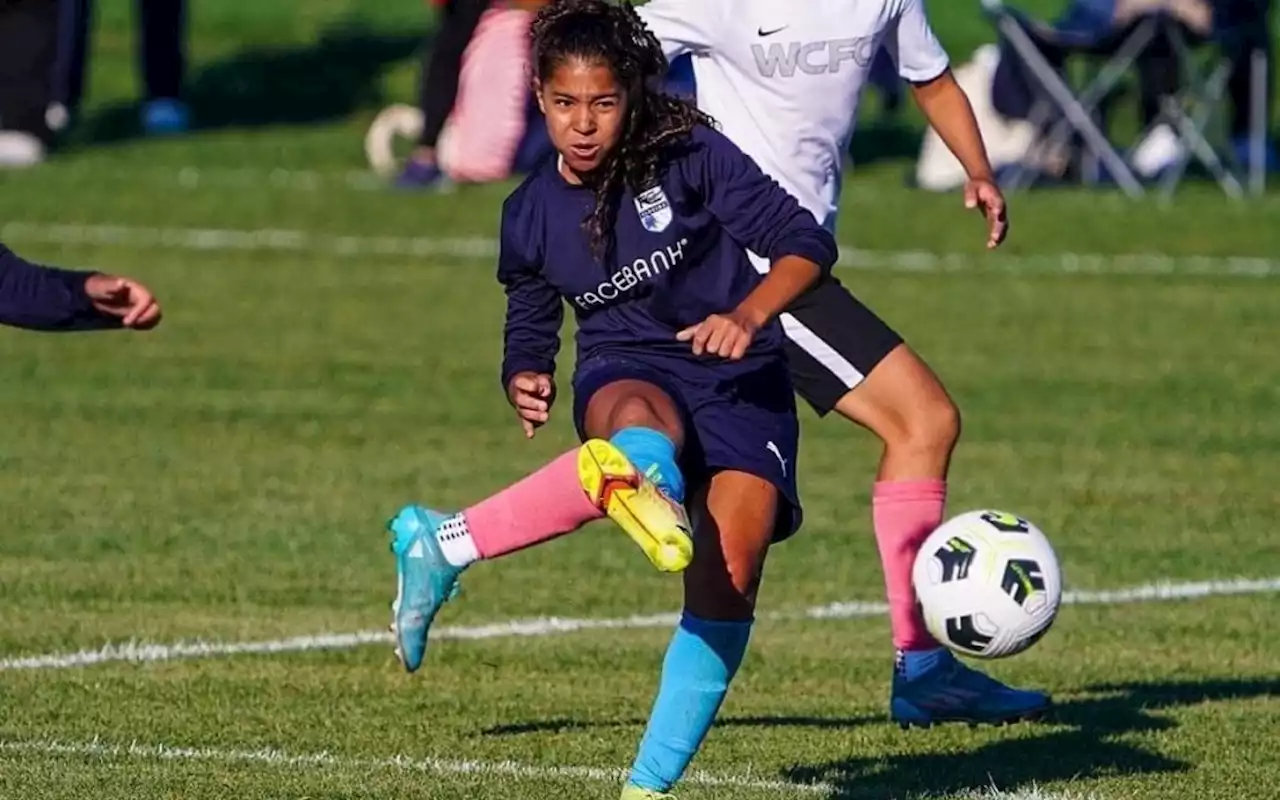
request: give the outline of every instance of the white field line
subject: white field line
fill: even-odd
[[[488,237],[458,237],[346,236],[285,229],[220,229],[31,223],[18,221],[0,225],[0,241],[174,249],[213,252],[294,252],[364,257],[486,259],[497,258],[497,241]],[[1173,256],[1155,253],[1105,254],[1072,252],[1035,255],[999,255],[913,251],[873,251],[842,244],[839,265],[844,268],[911,273],[967,272],[971,271],[1029,273],[1117,275],[1189,275],[1252,278],[1280,277],[1280,259],[1248,256]]]
[[[165,166],[159,167],[137,164],[117,169],[105,169],[101,163],[51,163],[49,170],[41,170],[40,182],[72,182],[79,185],[145,184],[177,187],[186,190],[224,189],[261,190],[291,190],[306,193],[344,189],[365,192],[387,192],[391,187],[390,182],[369,170],[317,170],[274,168],[270,169],[226,167]]]
[[[946,795],[944,800],[1100,800],[1098,795],[1090,793],[1082,793],[1071,791],[1064,793],[1049,791],[1033,784],[1031,787],[1010,791],[1002,790],[994,787],[986,789]]]
[[[104,171],[101,164],[90,162],[77,164],[59,164],[41,172],[40,181],[73,179],[77,184],[131,183],[148,182],[173,185],[182,189],[195,191],[218,188],[297,191],[305,193],[330,192],[343,189],[362,192],[389,192],[391,182],[368,169],[326,169],[256,168],[213,166],[152,166],[132,164],[116,171]],[[1056,198],[1096,207],[1128,209],[1145,205],[1155,207],[1161,202],[1151,195],[1145,202],[1136,203],[1119,192],[1058,192]],[[884,187],[879,183],[854,179],[846,182],[841,191],[842,202],[883,202]],[[1280,195],[1268,193],[1248,200],[1248,207],[1268,206],[1280,203]],[[506,182],[508,186],[514,186],[519,177]],[[959,192],[951,191],[944,193],[956,197]]]
[[[389,181],[368,170],[333,170],[327,171],[283,168],[265,169],[225,167],[150,167],[143,165],[133,165],[114,171],[104,171],[101,164],[59,164],[41,174],[40,181],[70,181],[79,185],[146,184],[168,186],[194,191],[210,189],[273,190],[290,190],[304,193],[331,192],[344,189],[360,192],[388,192],[391,186]]]
[[[210,189],[286,190],[304,193],[350,191],[387,193],[391,188],[390,181],[368,170],[321,170],[274,168],[197,167],[193,166],[167,167],[150,167],[143,165],[133,165],[114,171],[104,171],[102,164],[59,164],[40,172],[40,181],[70,180],[79,185],[128,184],[134,186],[141,182],[171,186],[190,191]],[[857,181],[845,184],[840,195],[843,202],[858,201],[877,202],[883,200],[883,188],[877,184]],[[1073,195],[1080,202],[1095,206],[1100,203],[1120,208],[1133,205],[1133,201],[1118,193],[1096,193]],[[1272,200],[1271,194],[1251,199],[1251,204],[1266,203]],[[513,188],[518,178],[505,184]]]
[[[365,631],[350,633],[306,635],[270,640],[234,642],[182,641],[168,644],[131,641],[107,644],[97,649],[0,659],[0,671],[76,668],[112,662],[142,663],[239,655],[350,649],[371,644],[390,644],[391,636],[385,631]],[[538,637],[597,630],[670,628],[677,622],[677,614],[669,613],[615,618],[566,618],[550,617],[506,621],[476,626],[442,626],[432,631],[432,640]],[[1280,577],[1259,579],[1240,579],[1184,583],[1160,582],[1113,590],[1080,590],[1063,592],[1064,605],[1114,605],[1194,599],[1217,596],[1280,592]],[[850,619],[884,615],[888,609],[884,603],[842,602],[788,611],[761,612],[759,620],[775,622]]]
[[[312,753],[292,753],[271,748],[253,749],[196,748],[134,742],[126,745],[109,743],[96,739],[86,742],[67,742],[52,740],[18,741],[0,741],[0,752],[37,755],[143,759],[147,760],[212,762],[226,764],[257,764],[286,769],[306,769],[327,768],[348,772],[363,772],[394,769],[440,775],[520,778],[527,779],[620,783],[626,775],[622,770],[580,766],[537,766],[508,761],[491,762],[398,756],[374,759],[347,757],[326,752]],[[683,779],[686,783],[712,787],[724,787],[781,794],[829,794],[835,789],[831,785],[819,783],[800,783],[756,778],[750,775],[722,775],[693,770]]]

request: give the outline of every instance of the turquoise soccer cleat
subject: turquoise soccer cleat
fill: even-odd
[[[943,650],[930,659],[934,662],[917,675],[909,676],[900,668],[894,671],[890,708],[890,718],[904,728],[915,726],[926,727],[943,722],[957,722],[1000,725],[1039,718],[1052,707],[1051,698],[1043,692],[1015,689],[963,664],[948,650]]]
[[[391,549],[396,558],[398,583],[397,597],[392,607],[393,613],[392,631],[396,640],[396,655],[405,669],[411,674],[421,666],[425,653],[430,625],[443,604],[457,595],[459,590],[458,579],[464,569],[448,564],[436,538],[436,530],[449,516],[417,506],[406,506],[386,525],[392,536]]]

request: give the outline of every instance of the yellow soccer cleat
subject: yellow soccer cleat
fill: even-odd
[[[676,800],[675,796],[670,794],[658,792],[629,784],[623,788],[620,800]]]
[[[670,499],[651,481],[644,477],[618,448],[606,440],[592,439],[580,448],[578,459],[579,478],[584,489],[602,511],[619,526],[640,548],[657,569],[664,572],[681,572],[689,565],[693,554],[691,527],[684,507]]]

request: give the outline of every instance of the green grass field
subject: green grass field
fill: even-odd
[[[369,13],[353,2],[195,4],[192,81],[209,129],[163,143],[133,137],[130,3],[101,4],[90,120],[72,148],[41,170],[0,177],[0,240],[35,260],[131,273],[155,286],[168,315],[154,335],[46,336],[0,332],[0,504],[0,798],[612,798],[642,730],[670,628],[679,582],[654,573],[630,543],[605,524],[471,571],[421,674],[403,675],[383,634],[395,578],[381,523],[406,500],[453,508],[492,492],[575,443],[565,408],[533,443],[524,442],[497,386],[502,300],[489,253],[505,185],[430,197],[392,195],[361,175],[361,133],[379,106],[412,96],[418,4]],[[904,332],[941,374],[966,415],[949,508],[1004,507],[1032,517],[1054,539],[1073,598],[1050,635],[1028,653],[989,667],[1001,679],[1051,689],[1061,706],[1050,721],[1001,729],[902,731],[885,720],[891,657],[887,620],[871,608],[830,604],[883,599],[868,492],[878,453],[869,435],[803,411],[802,481],[807,528],[772,554],[753,649],[681,798],[1271,798],[1280,779],[1273,742],[1280,706],[1274,622],[1280,578],[1275,522],[1280,512],[1280,363],[1275,354],[1280,281],[1280,196],[1238,207],[1211,188],[1188,186],[1170,208],[1102,193],[1044,192],[1013,197],[1013,235],[1002,255],[983,254],[983,226],[957,200],[902,189],[903,160],[883,158],[851,179],[842,224],[843,280]],[[934,16],[957,58],[988,37],[975,11],[941,7]],[[338,26],[365,25],[361,39],[335,37]]]

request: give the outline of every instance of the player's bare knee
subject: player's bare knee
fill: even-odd
[[[920,414],[920,420],[913,425],[913,441],[933,452],[941,452],[950,453],[954,448],[961,434],[961,417],[959,409],[949,397],[940,393],[938,397],[929,403]]]
[[[683,427],[678,413],[672,400],[658,387],[643,381],[626,380],[613,383],[598,391],[593,397],[587,412],[586,427],[589,435],[608,437],[625,428],[642,427],[661,431],[680,447],[683,443]]]
[[[664,424],[662,417],[654,401],[649,397],[638,394],[634,394],[620,400],[614,407],[610,418],[611,426],[616,430],[631,427],[647,427],[661,430]]]
[[[940,390],[937,394],[902,409],[893,424],[878,432],[889,450],[926,456],[948,457],[954,449],[961,433],[961,418],[959,408]]]

